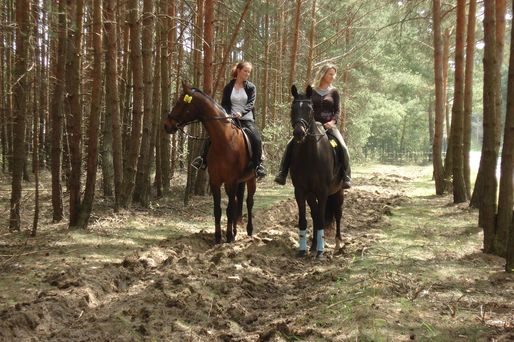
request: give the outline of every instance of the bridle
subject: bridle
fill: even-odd
[[[293,128],[297,125],[301,125],[304,130],[306,135],[319,137],[325,135],[325,133],[317,133],[311,132],[311,122],[308,121],[302,117],[298,118],[296,118],[291,121]],[[311,105],[310,111],[310,115],[312,115],[312,103],[311,99],[294,99],[292,103],[293,105],[297,103],[307,103]]]

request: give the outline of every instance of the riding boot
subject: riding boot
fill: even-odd
[[[274,180],[277,183],[281,185],[285,185],[286,183],[287,175],[289,170],[291,158],[291,154],[293,139],[290,139],[286,146],[280,165],[279,173],[276,176]]]
[[[351,175],[350,158],[347,146],[342,136],[337,127],[334,127],[329,130],[331,135],[337,139],[340,149],[342,155],[343,167],[343,181],[342,185],[343,189],[349,189],[351,186]]]
[[[263,165],[262,154],[262,143],[259,139],[255,139],[254,146],[254,152],[252,160],[254,167],[255,165],[255,170],[257,178],[260,179],[266,176],[266,170]]]
[[[207,167],[207,157],[208,151],[210,144],[210,140],[211,139],[207,138],[204,143],[202,147],[202,151],[201,155],[196,157],[192,162],[191,165],[196,169],[200,169],[205,170]]]

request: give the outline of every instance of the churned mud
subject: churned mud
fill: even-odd
[[[397,206],[410,201],[402,186],[412,178],[393,174],[374,174],[365,179],[356,179],[354,187],[346,193],[343,234],[344,248],[336,251],[333,232],[326,232],[327,258],[321,261],[309,256],[302,259],[296,257],[297,246],[296,205],[293,198],[275,204],[272,208],[257,210],[254,214],[255,236],[247,237],[244,227],[240,227],[235,243],[214,245],[212,219],[204,223],[205,229],[168,237],[142,249],[127,250],[121,262],[91,262],[86,257],[60,263],[56,259],[38,270],[39,283],[23,286],[24,274],[30,267],[18,260],[9,261],[9,243],[2,245],[2,273],[19,274],[20,288],[31,288],[24,300],[13,305],[3,305],[0,314],[0,340],[105,341],[284,341],[302,340],[313,341],[340,341],[367,336],[384,336],[378,329],[375,334],[359,332],[359,320],[367,321],[365,311],[358,308],[364,305],[371,311],[380,310],[378,301],[369,302],[369,288],[383,284],[388,287],[391,296],[422,297],[424,286],[416,293],[411,283],[416,275],[404,279],[397,273],[383,273],[370,287],[371,277],[361,273],[366,266],[361,264],[352,271],[355,260],[366,258],[367,251],[382,243],[383,230],[390,226],[389,218]],[[417,333],[407,326],[386,336],[408,340],[416,339]],[[192,210],[176,211],[173,217],[163,214],[158,220],[168,221],[182,217],[186,222]],[[498,335],[507,338],[510,331],[508,325]],[[204,210],[211,211],[207,200]],[[377,269],[371,260],[370,268]],[[121,221],[117,229],[124,229]],[[309,237],[312,226],[309,219]],[[502,309],[509,311],[512,305]]]

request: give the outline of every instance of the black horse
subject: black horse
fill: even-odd
[[[306,89],[306,94],[299,94],[297,88],[293,84],[291,91],[294,98],[291,110],[291,121],[294,131],[294,138],[296,142],[292,148],[290,172],[299,212],[299,256],[305,256],[307,247],[306,236],[307,231],[306,208],[306,201],[310,207],[313,224],[313,237],[310,252],[317,251],[316,257],[322,256],[324,251],[324,229],[327,223],[332,222],[335,218],[336,228],[336,248],[340,249],[342,240],[340,228],[344,198],[344,194],[342,186],[342,164],[337,160],[337,156],[322,124],[314,120],[311,96],[313,90],[310,85]]]

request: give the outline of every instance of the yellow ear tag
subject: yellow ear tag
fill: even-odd
[[[186,94],[183,99],[184,102],[190,104],[193,98],[193,97],[187,94]]]
[[[330,143],[334,149],[335,148],[337,147],[337,142],[335,140],[331,139],[330,142]]]

